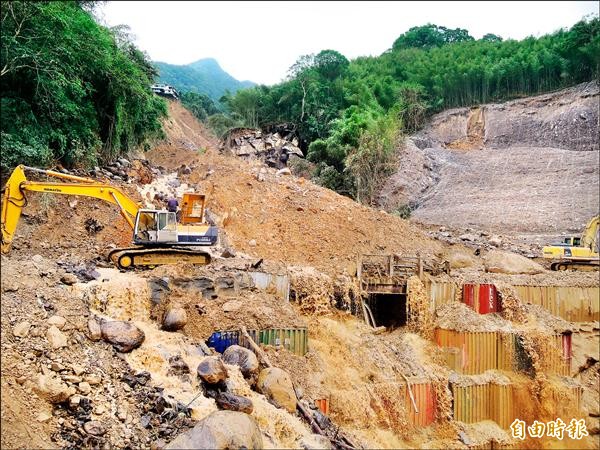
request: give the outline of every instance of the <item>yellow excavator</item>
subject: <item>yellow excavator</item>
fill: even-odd
[[[209,264],[211,259],[210,254],[198,247],[216,245],[218,234],[217,228],[205,222],[205,195],[189,193],[184,195],[181,210],[181,216],[179,224],[175,213],[164,210],[145,209],[116,187],[93,179],[19,165],[15,168],[8,180],[2,197],[1,222],[1,251],[4,255],[9,252],[23,207],[27,205],[26,191],[93,197],[115,204],[133,231],[133,247],[113,249],[107,257],[121,269],[152,266],[182,262],[202,265]],[[63,180],[66,182],[47,182],[27,180],[25,171],[37,173]]]
[[[600,265],[600,216],[595,216],[589,221],[580,237],[568,237],[564,238],[563,242],[543,247],[543,258],[552,259],[551,266],[551,270],[562,270],[573,269],[588,270]]]

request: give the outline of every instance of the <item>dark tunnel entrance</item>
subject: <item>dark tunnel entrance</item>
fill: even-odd
[[[371,293],[368,297],[366,303],[372,311],[376,327],[383,326],[392,329],[406,325],[407,321],[407,295],[399,293]]]

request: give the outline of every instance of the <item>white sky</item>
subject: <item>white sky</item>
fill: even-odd
[[[505,38],[521,39],[529,35],[538,36],[565,27],[570,27],[585,15],[598,12],[598,1],[464,2],[358,2],[219,2],[197,1],[165,2],[111,1],[99,9],[97,16],[109,26],[125,24],[130,26],[138,47],[147,52],[153,60],[176,64],[185,64],[207,57],[215,57],[223,69],[239,80],[250,80],[258,83],[273,84],[284,78],[289,67],[303,54],[316,53],[325,49],[335,49],[350,59],[360,56],[378,55],[390,48],[397,37],[411,27],[432,23],[450,28],[466,28],[475,39],[492,32]]]

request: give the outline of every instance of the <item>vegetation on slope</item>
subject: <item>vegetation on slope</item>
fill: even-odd
[[[146,56],[131,43],[119,28],[109,29],[97,24],[91,14],[92,2],[7,2],[3,4],[1,16],[0,90],[1,94],[1,153],[0,163],[4,174],[19,162],[40,167],[59,163],[66,166],[95,164],[99,161],[108,161],[162,135],[160,118],[167,114],[166,103],[151,92],[150,88],[156,72]]]
[[[223,70],[215,59],[211,58],[207,58],[185,65],[175,65],[159,62],[154,63],[159,73],[159,81],[172,85],[180,91],[187,91],[206,95],[214,101],[218,101],[227,91],[234,93],[243,88],[254,86],[254,83],[247,81],[239,81]]]
[[[366,202],[372,201],[373,185],[393,163],[395,131],[411,132],[419,128],[428,115],[446,108],[464,106],[537,94],[590,80],[598,76],[600,61],[600,21],[596,17],[582,20],[569,29],[536,38],[530,37],[520,41],[509,40],[490,34],[477,41],[462,29],[451,29],[431,24],[410,29],[394,42],[392,48],[378,57],[363,57],[350,61],[334,50],[325,50],[316,55],[303,56],[290,68],[289,77],[285,82],[272,86],[260,86],[242,90],[224,98],[231,119],[249,126],[262,126],[275,122],[296,123],[301,140],[308,151],[307,159],[314,163],[313,176],[321,184]]]

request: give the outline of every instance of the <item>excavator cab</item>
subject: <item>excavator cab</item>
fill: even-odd
[[[177,226],[176,213],[167,211],[147,210],[139,210],[136,216],[134,232],[134,242],[137,244],[162,244],[177,243]]]

